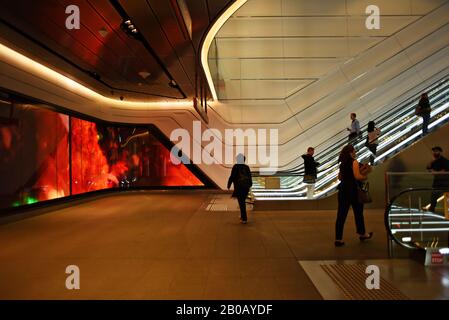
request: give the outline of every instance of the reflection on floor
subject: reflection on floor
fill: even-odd
[[[240,225],[236,204],[226,196],[198,191],[176,192],[138,192],[105,197],[56,210],[46,214],[7,224],[0,225],[0,299],[252,299],[321,299],[322,297],[297,260],[387,259],[386,238],[381,211],[366,211],[367,229],[376,233],[372,242],[360,243],[355,235],[353,219],[348,219],[345,233],[347,246],[336,249],[333,244],[335,211],[314,211],[250,212],[248,225]],[[66,290],[65,283],[67,275],[65,271],[68,265],[77,265],[80,269],[80,290]],[[215,198],[215,203],[226,205],[226,210],[206,210]],[[403,273],[404,278],[413,274]]]

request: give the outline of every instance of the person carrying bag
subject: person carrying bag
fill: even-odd
[[[337,217],[335,227],[335,246],[340,247],[344,245],[343,236],[344,225],[350,208],[351,206],[354,213],[356,225],[356,231],[359,236],[360,241],[364,241],[372,238],[373,234],[372,232],[367,233],[365,229],[365,225],[363,213],[367,194],[366,189],[362,188],[362,183],[367,180],[368,175],[372,169],[368,164],[360,165],[356,159],[356,153],[355,148],[351,145],[347,145],[342,150],[339,157],[340,169],[338,178],[339,177],[340,183],[338,187],[338,204]]]

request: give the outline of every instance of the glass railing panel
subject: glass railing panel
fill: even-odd
[[[385,215],[385,223],[390,239],[394,243],[390,243],[390,248],[395,244],[410,249],[436,249],[440,248],[446,250],[449,246],[449,173],[404,172],[402,173],[386,173],[386,191],[387,203]]]

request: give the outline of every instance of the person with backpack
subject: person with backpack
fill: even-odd
[[[234,190],[232,196],[233,197],[237,198],[241,214],[241,223],[246,224],[247,222],[246,203],[246,199],[248,195],[250,189],[252,185],[252,178],[250,168],[245,163],[246,157],[242,154],[238,154],[236,158],[237,163],[232,167],[231,174],[228,180],[227,187],[229,191],[232,183],[234,186]]]
[[[313,196],[315,187],[315,182],[317,178],[317,168],[319,165],[319,163],[315,161],[314,157],[314,149],[313,147],[309,147],[306,154],[302,155],[302,157],[304,161],[304,177],[303,181],[307,186],[307,198],[312,200]]]
[[[415,111],[416,116],[422,117],[423,121],[422,126],[423,136],[427,134],[428,132],[428,126],[430,122],[431,112],[431,108],[429,99],[427,93],[423,93],[420,99],[417,107]]]
[[[376,154],[377,154],[378,140],[381,132],[380,129],[375,127],[375,122],[371,120],[368,124],[368,128],[367,129],[368,133],[366,143],[366,147],[370,150],[372,154],[370,155],[369,162],[370,165],[374,165],[374,162]]]

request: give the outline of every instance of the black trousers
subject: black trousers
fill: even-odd
[[[240,194],[237,198],[241,214],[241,220],[243,221],[247,221],[246,203],[246,196],[241,195]]]
[[[437,191],[433,191],[431,195],[431,202],[430,211],[434,211],[437,205],[438,198],[442,195],[442,193]]]
[[[370,164],[373,165],[374,163],[375,157],[377,153],[377,149],[378,145],[376,144],[370,144],[369,143],[368,148],[371,152],[372,153],[369,158]]]
[[[436,189],[440,189],[442,191],[433,191],[431,194],[431,204],[430,211],[434,211],[437,204],[438,198],[443,195],[444,192],[449,192],[449,182],[445,180],[448,178],[444,177],[441,177],[435,176],[434,179],[434,183],[433,181],[432,187]]]
[[[350,133],[348,136],[348,143],[356,143],[359,137],[360,136],[356,133]]]
[[[334,238],[337,240],[342,240],[343,238],[344,225],[349,211],[349,208],[352,207],[354,214],[356,227],[358,235],[363,235],[366,233],[363,213],[364,207],[363,203],[358,203],[357,190],[350,191],[341,189],[338,193],[338,207],[336,223],[335,228],[336,237]]]
[[[428,132],[428,128],[430,121],[430,113],[428,114],[423,114],[422,117],[423,118],[422,129],[423,135],[426,135]]]

